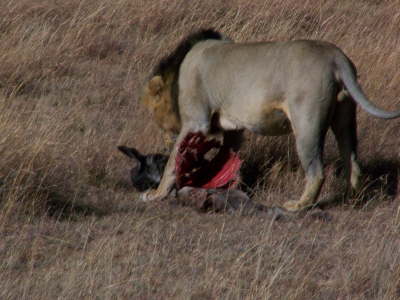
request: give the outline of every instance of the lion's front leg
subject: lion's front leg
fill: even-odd
[[[167,163],[160,183],[156,190],[152,190],[142,193],[140,197],[142,201],[146,201],[161,200],[168,196],[171,191],[176,183],[175,164],[177,152],[179,145],[178,141],[174,146]]]
[[[181,143],[184,139],[186,135],[191,131],[189,130],[181,130],[174,145],[165,168],[159,185],[156,190],[152,190],[142,193],[140,199],[144,201],[162,200],[168,196],[174,187],[176,183],[176,157]]]

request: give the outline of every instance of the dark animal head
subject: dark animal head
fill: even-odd
[[[118,146],[119,150],[130,158],[135,160],[136,164],[130,171],[132,185],[139,191],[144,191],[148,190],[152,188],[156,188],[159,184],[166,164],[168,159],[168,155],[158,154],[154,154],[144,155],[134,148],[123,146]]]

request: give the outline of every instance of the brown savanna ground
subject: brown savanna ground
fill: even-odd
[[[362,85],[369,97],[382,107],[392,110],[400,108],[400,2],[367,0],[315,1],[207,0],[203,1],[83,0],[58,1],[52,0],[0,0],[0,299],[365,299],[400,299],[400,213],[399,208],[400,122],[379,120],[359,111],[360,158],[366,174],[364,191],[354,199],[343,201],[340,196],[343,185],[336,146],[330,133],[326,145],[326,180],[321,199],[338,200],[325,209],[333,218],[328,222],[307,216],[292,220],[273,222],[266,218],[219,214],[198,214],[194,209],[170,206],[164,203],[141,203],[126,178],[131,163],[116,150],[117,145],[126,144],[147,152],[155,152],[163,148],[159,132],[149,116],[138,104],[141,86],[157,61],[172,49],[184,35],[203,27],[212,27],[222,31],[238,41],[278,40],[305,38],[322,39],[336,43],[350,56],[358,68]],[[264,138],[249,134],[241,155],[247,159],[243,168],[244,187],[256,200],[269,205],[281,205],[285,200],[298,198],[304,185],[304,177],[293,146],[293,137]]]

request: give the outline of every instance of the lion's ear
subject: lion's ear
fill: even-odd
[[[164,86],[164,82],[161,76],[157,75],[150,79],[148,86],[149,90],[152,95],[159,95]]]

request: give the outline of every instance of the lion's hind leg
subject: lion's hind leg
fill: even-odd
[[[357,139],[356,116],[356,106],[353,100],[349,98],[345,98],[337,104],[331,126],[335,136],[344,165],[344,172],[347,183],[346,195],[350,193],[350,185],[355,192],[359,190],[361,185],[361,170],[357,158]]]
[[[309,207],[313,205],[317,199],[320,193],[324,180],[322,156],[323,148],[323,142],[324,138],[320,136],[310,136],[306,134],[296,136],[296,146],[299,157],[306,176],[306,186],[299,201],[289,201],[283,204],[285,208],[290,211],[298,211]]]
[[[324,181],[323,162],[323,151],[326,133],[329,127],[330,123],[331,114],[330,114],[332,102],[328,100],[324,101],[310,101],[306,102],[303,98],[296,101],[292,101],[291,123],[296,140],[296,147],[298,155],[306,177],[306,183],[305,188],[299,201],[289,201],[284,204],[285,208],[290,211],[297,211],[311,207],[316,202],[321,190]],[[308,99],[321,99],[318,97],[311,97]]]

